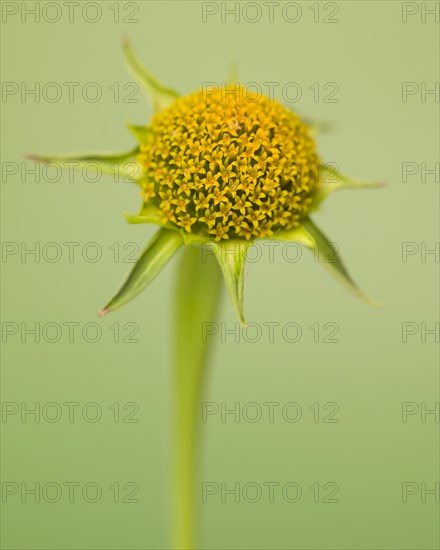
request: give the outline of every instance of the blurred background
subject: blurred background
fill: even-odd
[[[99,320],[95,314],[111,296],[156,228],[127,225],[122,211],[137,213],[141,200],[134,185],[91,172],[70,174],[33,166],[23,155],[123,151],[135,144],[124,123],[147,124],[153,111],[124,63],[120,37],[128,36],[140,58],[163,82],[185,94],[210,83],[224,83],[232,63],[238,65],[240,81],[278,99],[307,119],[332,128],[317,137],[320,157],[351,177],[387,181],[383,190],[342,191],[329,199],[313,218],[338,248],[356,282],[371,296],[384,302],[383,309],[373,309],[348,294],[305,250],[261,247],[247,269],[245,306],[250,328],[241,330],[225,292],[213,340],[215,350],[199,421],[203,436],[199,499],[202,526],[201,549],[433,549],[439,546],[438,511],[439,504],[438,235],[439,144],[438,3],[342,1],[334,2],[293,2],[104,1],[69,3],[39,2],[2,2],[2,375],[2,547],[8,549],[169,549],[170,373],[172,305],[176,258],[140,298],[118,312]]]

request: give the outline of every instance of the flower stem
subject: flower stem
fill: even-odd
[[[173,467],[173,494],[172,498],[173,514],[173,548],[181,550],[194,550],[196,546],[197,524],[197,510],[198,434],[200,407],[208,355],[209,339],[203,342],[203,333],[204,323],[213,322],[215,318],[221,281],[221,273],[214,256],[195,246],[184,247],[177,280],[175,303],[176,309],[174,375],[174,432]]]

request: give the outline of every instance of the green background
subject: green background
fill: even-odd
[[[279,252],[248,266],[245,305],[249,322],[299,323],[303,337],[295,344],[282,339],[280,329],[271,343],[266,331],[256,343],[218,336],[205,400],[232,408],[256,401],[264,410],[259,422],[213,416],[203,425],[201,482],[243,486],[247,483],[297,482],[304,492],[297,503],[286,502],[278,490],[272,503],[264,492],[260,502],[221,500],[220,493],[199,504],[202,521],[201,549],[438,549],[438,501],[431,494],[423,504],[420,491],[402,503],[402,483],[409,482],[433,488],[438,479],[438,417],[415,414],[402,423],[402,402],[413,402],[431,408],[439,401],[438,351],[433,334],[423,342],[419,332],[402,344],[402,322],[433,328],[438,318],[438,257],[421,254],[422,245],[432,250],[438,237],[438,181],[430,174],[423,183],[419,173],[402,182],[402,162],[414,162],[432,169],[438,153],[438,98],[417,93],[402,101],[402,82],[414,82],[432,89],[438,78],[438,29],[431,15],[423,22],[420,11],[403,24],[401,2],[338,1],[337,24],[321,21],[333,8],[324,2],[317,23],[309,2],[299,2],[303,12],[297,24],[282,20],[280,5],[271,24],[265,10],[260,21],[250,24],[251,10],[235,22],[230,15],[224,24],[219,13],[202,22],[202,3],[140,1],[135,23],[114,23],[114,2],[100,2],[102,17],[95,24],[84,21],[79,13],[70,24],[65,10],[59,23],[20,21],[20,12],[2,23],[2,81],[31,86],[38,82],[80,82],[79,95],[70,103],[65,93],[59,102],[20,100],[19,94],[2,98],[2,162],[22,163],[23,154],[126,150],[135,143],[123,123],[147,123],[152,111],[139,90],[137,103],[116,102],[109,86],[134,81],[124,62],[120,46],[121,35],[127,34],[144,63],[167,84],[186,94],[208,81],[223,82],[233,61],[238,64],[241,82],[300,84],[303,98],[293,106],[303,117],[332,125],[331,131],[317,137],[321,159],[336,162],[343,174],[387,181],[385,189],[343,192],[330,198],[314,219],[337,244],[353,276],[365,291],[386,303],[382,309],[371,308],[352,297],[305,253],[296,264],[285,260]],[[73,423],[64,414],[59,422],[20,420],[19,414],[2,417],[2,483],[94,482],[102,486],[103,496],[97,503],[86,502],[78,493],[70,504],[64,492],[60,502],[21,502],[19,493],[3,504],[2,549],[149,549],[169,548],[168,496],[170,376],[170,325],[175,260],[140,298],[112,316],[100,320],[94,315],[116,289],[130,265],[115,260],[109,246],[133,242],[142,248],[155,228],[127,225],[121,211],[137,212],[140,200],[136,188],[106,178],[91,184],[77,174],[72,184],[65,172],[57,183],[25,177],[19,164],[19,173],[2,179],[2,241],[24,244],[80,242],[73,263],[65,255],[56,263],[11,255],[3,261],[2,321],[31,327],[36,323],[100,323],[103,338],[92,344],[77,336],[71,344],[65,333],[57,344],[12,335],[2,347],[3,401],[19,404],[80,402]],[[115,503],[108,487],[116,482],[138,484],[137,503]],[[315,422],[309,406],[338,403],[337,423]],[[338,103],[316,101],[309,86],[336,81]],[[137,403],[136,423],[115,422],[110,405]],[[137,343],[113,342],[116,321],[126,337],[125,323],[138,324]],[[82,85],[97,81],[104,95],[100,101],[88,104],[80,95]],[[293,424],[281,418],[281,406],[292,401],[301,405],[302,419]],[[219,319],[227,330],[236,328],[235,313],[224,294]],[[103,258],[95,263],[84,261],[79,251],[89,242],[99,243]],[[102,419],[96,423],[83,421],[80,408],[93,401],[102,409]],[[323,324],[330,322],[339,325],[338,343],[323,343]],[[323,503],[326,482],[338,483],[337,503]],[[402,245],[414,242],[419,251],[402,263]],[[273,422],[269,422],[264,402],[281,403]],[[321,324],[320,342],[314,342],[311,324]],[[321,484],[320,502],[314,502],[311,484]],[[132,11],[120,1],[121,18]]]

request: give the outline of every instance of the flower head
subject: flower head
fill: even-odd
[[[270,236],[281,229],[290,229],[297,226],[306,213],[318,181],[319,162],[307,126],[294,114],[275,101],[235,86],[220,89],[209,93],[203,90],[179,99],[153,117],[147,139],[140,147],[139,162],[144,172],[143,186],[145,202],[156,205],[162,213],[172,213],[177,226],[202,235],[213,234],[216,240]],[[162,202],[156,198],[168,190],[174,199],[169,202]],[[206,209],[216,216],[215,227],[205,216]],[[183,207],[189,218],[179,219]],[[190,227],[187,219],[195,220]]]
[[[248,247],[256,238],[298,242],[314,252],[317,259],[360,297],[372,303],[356,286],[343,264],[335,247],[311,220],[310,215],[331,192],[344,188],[378,187],[379,183],[350,180],[319,161],[309,127],[295,114],[277,102],[251,92],[238,85],[225,87],[207,92],[202,90],[181,98],[178,93],[162,84],[143,67],[125,41],[124,49],[128,62],[151,97],[156,113],[148,126],[128,126],[139,143],[134,149],[121,155],[87,155],[79,157],[32,157],[41,162],[61,161],[80,170],[91,161],[99,165],[102,171],[131,180],[139,186],[143,202],[138,215],[125,214],[129,223],[150,223],[162,226],[148,245],[119,291],[99,314],[104,314],[122,306],[141,292],[182,245],[206,244],[217,258],[239,318],[244,322],[243,309],[244,268]]]

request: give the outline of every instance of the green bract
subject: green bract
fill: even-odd
[[[345,188],[379,187],[381,183],[351,180],[318,160],[309,126],[277,102],[264,98],[258,100],[241,86],[237,89],[244,92],[236,102],[230,94],[206,96],[200,91],[180,99],[178,93],[162,84],[140,64],[126,40],[124,50],[128,63],[152,100],[155,114],[149,126],[127,126],[139,143],[131,151],[118,155],[90,155],[71,157],[34,157],[41,162],[63,162],[79,169],[91,162],[97,163],[104,173],[117,174],[139,186],[144,201],[137,215],[124,213],[130,224],[155,224],[161,227],[146,248],[119,291],[98,314],[102,315],[119,308],[138,295],[153,279],[181,246],[206,246],[219,263],[234,306],[241,322],[245,323],[243,309],[244,271],[248,248],[257,239],[297,242],[314,252],[319,261],[359,297],[374,305],[357,287],[345,268],[335,247],[311,220],[310,215],[330,193]]]

